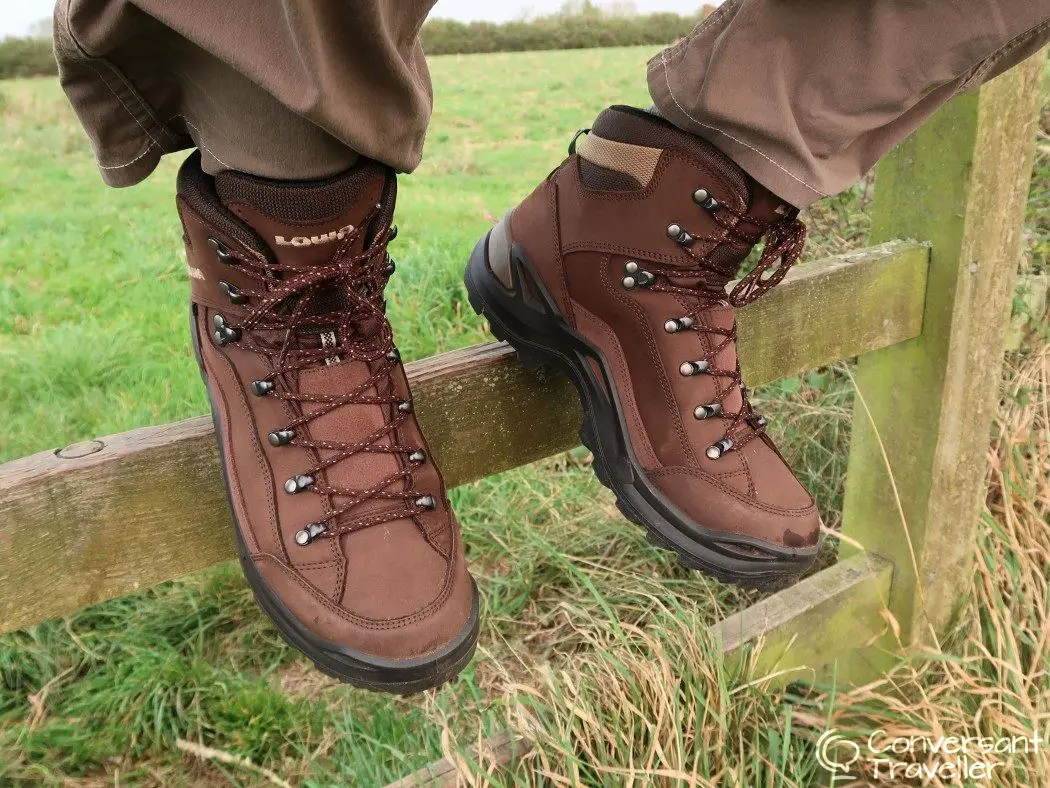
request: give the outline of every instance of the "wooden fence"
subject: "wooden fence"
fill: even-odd
[[[835,661],[838,681],[861,682],[878,675],[902,648],[938,638],[959,606],[959,579],[969,575],[985,481],[989,430],[996,401],[1032,161],[1033,137],[1043,60],[1035,57],[985,86],[948,104],[878,167],[871,248],[799,267],[778,289],[740,312],[741,359],[746,381],[754,385],[855,356],[857,393],[844,508],[844,546],[838,563],[710,628],[728,654],[748,654],[762,669],[823,668]],[[0,465],[0,632],[14,630],[159,583],[234,557],[231,527],[210,418],[202,417],[98,439]],[[520,369],[508,347],[497,342],[442,354],[408,365],[417,414],[451,487],[576,446],[579,414],[569,383],[555,376]],[[440,764],[402,783],[447,782],[456,776]],[[507,752],[521,751],[509,737]]]

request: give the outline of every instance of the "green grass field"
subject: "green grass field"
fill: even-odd
[[[1044,636],[1048,571],[1030,547],[1044,546],[1049,482],[1022,458],[1045,456],[1048,347],[1044,335],[1011,360],[1010,380],[1029,394],[1005,399],[1000,429],[1015,441],[997,451],[971,608],[948,652],[932,662],[902,664],[891,678],[906,704],[883,686],[844,696],[827,687],[770,691],[760,677],[727,672],[701,634],[704,624],[748,605],[754,597],[685,571],[620,517],[579,450],[452,491],[473,571],[482,589],[484,624],[478,656],[460,681],[436,692],[402,701],[336,686],[286,647],[255,607],[235,565],[226,565],[0,639],[0,783],[256,785],[279,779],[302,785],[381,785],[512,724],[539,743],[538,753],[502,781],[645,785],[655,781],[746,786],[827,784],[814,759],[814,741],[830,718],[840,727],[1028,731],[1050,715],[1050,649]],[[186,332],[187,283],[172,189],[180,156],[171,157],[147,184],[121,191],[103,188],[84,138],[55,81],[20,80],[0,83],[0,402],[7,422],[0,432],[0,462],[85,438],[198,415],[207,410]],[[643,65],[653,48],[433,58],[435,110],[422,167],[401,180],[390,313],[405,358],[418,358],[488,338],[466,301],[459,277],[476,237],[560,162],[572,133],[609,103],[646,103]],[[841,370],[825,369],[759,391],[783,447],[834,526],[838,518],[853,395]],[[870,182],[810,210],[810,258],[865,244]],[[1034,263],[1046,261],[1050,163],[1044,122],[1026,246]],[[1010,763],[1003,784],[1034,785],[1050,777],[1047,757]],[[180,740],[249,760],[252,765],[181,749]],[[682,674],[674,687],[660,677],[668,664]]]

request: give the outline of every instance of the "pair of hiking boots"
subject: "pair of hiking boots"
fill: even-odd
[[[194,154],[179,171],[178,196],[190,270],[193,341],[211,403],[243,570],[260,604],[287,640],[329,674],[367,689],[406,693],[441,685],[470,662],[479,632],[479,599],[442,479],[414,416],[411,393],[385,312],[384,289],[396,267],[386,248],[394,236],[395,174],[367,159],[337,177],[312,183],[274,182],[231,171],[205,176]],[[600,114],[589,134],[577,137],[565,162],[477,244],[464,277],[471,304],[526,362],[549,364],[575,382],[583,407],[582,441],[594,452],[594,469],[628,519],[645,526],[652,542],[676,551],[683,563],[726,581],[769,587],[798,576],[816,556],[820,521],[813,500],[793,476],[748,400],[737,360],[734,311],[778,282],[800,253],[806,232],[796,213],[709,144],[644,111],[614,106]],[[761,259],[728,294],[725,288],[758,241],[766,239]]]

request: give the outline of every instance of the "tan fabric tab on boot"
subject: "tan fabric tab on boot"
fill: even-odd
[[[577,144],[576,151],[578,155],[596,165],[628,174],[636,180],[644,187],[649,183],[656,169],[662,149],[646,147],[602,138],[592,132],[583,136]]]

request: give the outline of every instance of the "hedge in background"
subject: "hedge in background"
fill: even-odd
[[[464,23],[445,19],[434,19],[425,23],[421,33],[424,49],[428,54],[458,54],[666,44],[688,34],[702,16],[701,10],[691,17],[669,13],[658,13],[639,15],[620,15],[605,13],[587,4],[575,13],[566,13],[498,24],[487,22]],[[52,76],[57,74],[51,41],[45,38],[7,38],[0,41],[0,79],[33,76]]]
[[[465,23],[442,19],[429,20],[423,27],[421,35],[424,49],[428,54],[455,54],[606,47],[651,44],[668,44],[689,33],[701,17],[700,13],[694,16],[682,16],[671,13],[657,13],[633,16],[620,16],[597,13],[570,15],[562,14],[499,24],[484,22]]]
[[[5,38],[0,41],[0,79],[35,76],[57,75],[57,67],[54,56],[51,40],[46,38]]]

